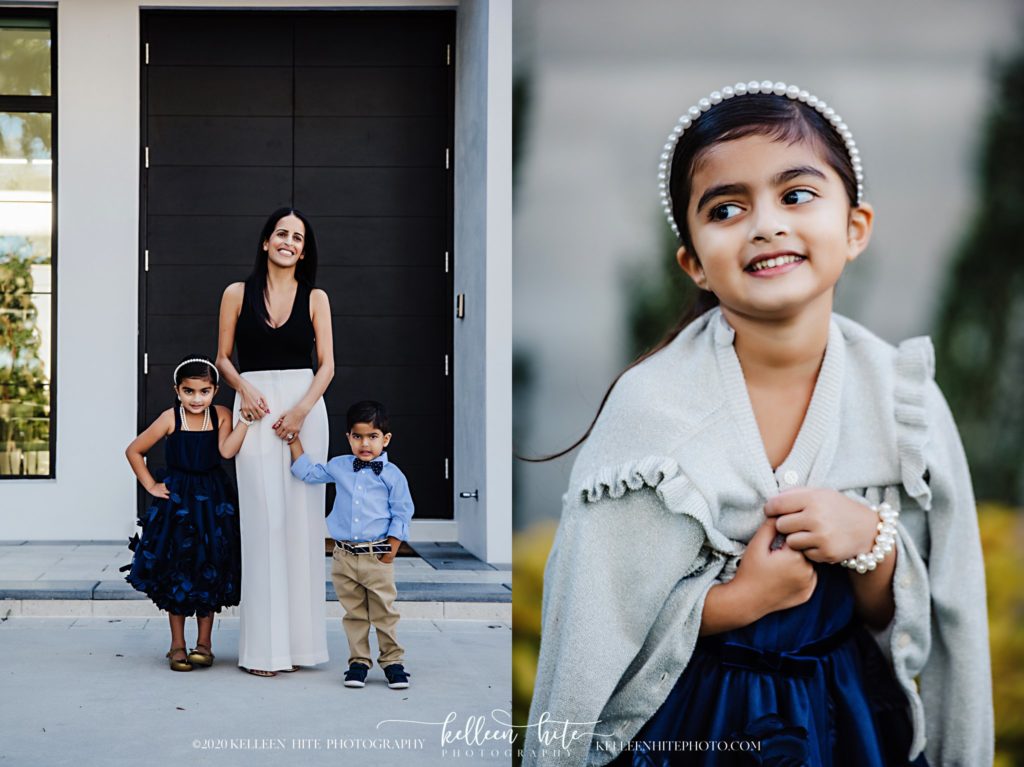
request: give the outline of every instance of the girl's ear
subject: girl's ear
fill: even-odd
[[[685,246],[681,246],[677,251],[676,256],[676,260],[680,267],[693,281],[700,289],[707,290],[707,280],[702,266],[699,260],[695,255],[688,252]]]
[[[849,251],[848,260],[852,261],[862,252],[866,249],[872,232],[874,212],[872,206],[868,203],[861,203],[858,207],[851,209],[848,227],[848,243]]]
[[[263,243],[262,248],[265,251],[269,251],[269,240],[265,240]]]

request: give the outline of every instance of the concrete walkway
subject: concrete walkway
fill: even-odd
[[[130,561],[130,553],[122,542],[48,542],[0,541],[0,677],[1,765],[180,765],[282,765],[357,764],[363,767],[399,765],[510,764],[508,713],[511,709],[511,570],[493,568],[451,547],[436,545],[422,557],[398,557],[395,564],[401,614],[398,635],[405,649],[410,689],[390,691],[380,669],[372,668],[364,690],[345,689],[341,679],[347,664],[347,646],[325,560],[325,597],[328,601],[328,664],[265,680],[238,670],[238,623],[236,607],[220,612],[213,627],[215,666],[184,673],[171,672],[164,656],[171,642],[166,615],[124,582],[119,567]],[[187,621],[186,637],[194,645],[195,624]]]
[[[492,740],[508,735],[507,718],[491,710],[511,711],[511,631],[508,623],[454,620],[402,620],[398,635],[407,649],[406,666],[412,675],[408,690],[389,690],[379,669],[372,668],[365,689],[355,690],[342,686],[347,644],[339,621],[328,621],[329,663],[268,679],[250,676],[237,668],[238,619],[219,618],[212,637],[216,659],[213,668],[171,673],[164,656],[170,641],[165,618],[66,618],[12,617],[0,621],[3,737],[0,741],[0,765],[108,765],[285,765],[356,764],[361,767],[390,766],[510,764],[508,742]],[[194,625],[190,620],[186,637],[194,643]]]

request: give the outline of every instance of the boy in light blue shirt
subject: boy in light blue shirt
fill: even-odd
[[[325,464],[314,464],[304,453],[297,437],[290,444],[293,476],[307,483],[335,483],[337,495],[326,524],[335,542],[331,575],[337,596],[345,612],[343,622],[350,649],[349,666],[344,683],[346,687],[362,688],[372,662],[370,658],[369,632],[371,623],[376,630],[379,648],[378,660],[392,689],[407,689],[409,675],[402,664],[404,651],[397,641],[395,632],[400,616],[394,606],[396,595],[393,561],[402,541],[408,539],[408,527],[414,508],[406,478],[396,465],[389,462],[385,450],[391,439],[389,420],[384,404],[373,401],[361,401],[351,406],[347,413],[347,436],[353,454],[332,458]]]

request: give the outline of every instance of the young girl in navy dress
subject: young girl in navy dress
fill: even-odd
[[[214,612],[240,602],[240,552],[236,494],[221,464],[221,458],[230,459],[237,453],[246,435],[247,423],[241,420],[232,430],[230,410],[211,403],[218,388],[218,371],[210,359],[192,354],[181,361],[172,374],[178,403],[164,412],[126,448],[126,456],[140,483],[154,499],[139,521],[143,531],[128,543],[134,554],[132,564],[120,569],[129,571],[126,580],[169,614],[172,647],[167,654],[172,671],[190,671],[195,666],[212,666],[213,658],[211,639]],[[164,436],[167,468],[156,478],[149,472],[144,455]],[[194,649],[187,652],[184,634],[185,617],[196,614],[199,635]]]
[[[861,159],[849,128],[827,104],[793,85],[752,81],[714,92],[682,115],[661,156],[663,210],[680,241],[678,264],[701,290],[696,309],[614,383],[583,441],[545,574],[542,642],[535,691],[524,743],[524,764],[711,765],[991,765],[992,716],[983,566],[969,472],[953,419],[933,379],[932,345],[924,337],[893,347],[832,310],[834,287],[845,266],[868,246],[874,211],[863,199]]]

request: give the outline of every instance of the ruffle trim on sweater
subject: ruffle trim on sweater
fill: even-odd
[[[701,524],[709,547],[729,556],[741,556],[746,546],[732,540],[718,530],[710,507],[702,493],[682,472],[676,461],[664,456],[650,456],[615,466],[601,467],[587,479],[577,484],[577,489],[569,496],[575,501],[581,503],[596,503],[604,498],[617,499],[623,497],[627,492],[640,490],[646,487],[654,489],[668,511],[689,516]]]
[[[927,468],[924,455],[924,449],[928,441],[928,421],[926,401],[928,383],[934,376],[934,350],[929,337],[916,337],[903,341],[898,348],[896,362],[894,391],[897,444],[903,485],[907,493],[924,509],[930,509],[932,493],[926,478]]]

